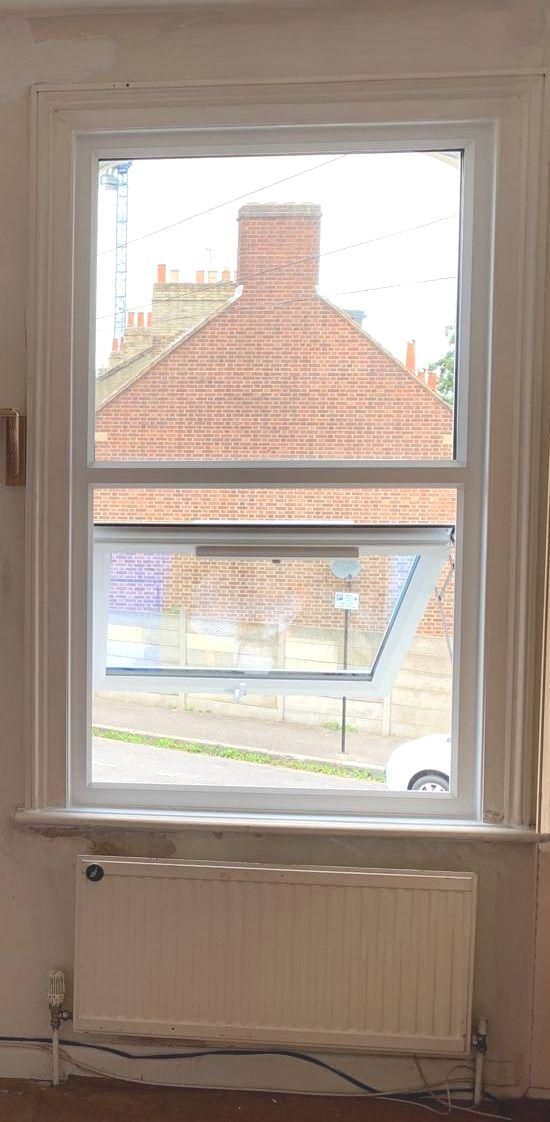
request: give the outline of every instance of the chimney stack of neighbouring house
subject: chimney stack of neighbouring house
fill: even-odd
[[[123,362],[125,358],[124,349],[124,337],[120,339],[113,337],[111,351],[109,359],[109,367],[111,368],[118,365]]]
[[[407,369],[413,374],[417,374],[416,359],[416,344],[414,339],[407,342],[405,365]]]
[[[158,266],[156,283],[153,287],[152,306],[152,315],[147,317],[147,326],[150,330],[152,337],[151,341],[156,344],[160,340],[173,338],[190,330],[220,308],[234,295],[235,283],[228,277],[219,282],[217,271],[211,270],[206,274],[204,270],[196,270],[194,281],[181,280],[179,269],[166,270],[166,266]]]
[[[138,311],[136,316],[136,311],[129,311],[127,318],[127,324],[124,339],[124,345],[120,347],[120,351],[125,353],[120,355],[120,361],[127,361],[150,346],[152,341],[152,317],[150,312],[145,315],[144,311]]]
[[[319,205],[310,203],[261,204],[253,203],[242,206],[239,212],[239,230],[237,283],[243,285],[243,299],[271,300],[273,305],[314,292],[318,280],[321,209]]]

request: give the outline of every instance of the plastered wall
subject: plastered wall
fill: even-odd
[[[0,361],[0,405],[25,406],[25,300],[28,206],[28,85],[39,82],[73,83],[175,80],[185,78],[265,78],[456,72],[536,67],[548,62],[550,43],[546,5],[538,0],[365,0],[290,4],[227,5],[225,13],[211,5],[158,15],[129,14],[38,18],[0,17],[0,318],[2,326]],[[36,835],[13,828],[11,814],[24,795],[23,664],[24,492],[0,488],[0,946],[0,1034],[44,1034],[48,1027],[45,991],[48,970],[59,965],[71,971],[73,858],[79,852],[115,852],[158,856],[478,870],[481,880],[475,1008],[491,1020],[489,1078],[515,1094],[528,1086],[531,1042],[531,992],[536,892],[536,855],[533,847],[514,844],[270,836],[251,834],[184,833],[174,836],[133,833],[89,837]],[[254,1065],[237,1060],[187,1069],[186,1079],[207,1083],[329,1089],[324,1077],[280,1061],[261,1060]],[[354,1059],[347,1066],[381,1085],[403,1085],[414,1076],[409,1061]],[[0,1049],[0,1074],[39,1075],[47,1070],[41,1054]],[[536,1038],[537,1086],[550,1086],[541,1044]]]

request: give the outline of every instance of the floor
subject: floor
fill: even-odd
[[[127,1086],[109,1081],[72,1077],[67,1084],[57,1089],[21,1081],[0,1080],[0,1122],[413,1122],[434,1116],[416,1106],[375,1102],[357,1098],[280,1095],[246,1092],[177,1090]],[[506,1104],[506,1114],[516,1122],[550,1122],[550,1103],[522,1100]],[[441,1112],[449,1122],[464,1122],[469,1118],[474,1122],[476,1115],[453,1111],[449,1115],[442,1106]],[[483,1108],[493,1114],[495,1107],[490,1103]]]

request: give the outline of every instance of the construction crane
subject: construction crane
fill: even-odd
[[[113,337],[119,339],[124,335],[126,320],[127,257],[128,198],[128,172],[133,161],[114,161],[102,162],[100,170],[99,181],[101,186],[116,192],[115,233],[115,277]]]

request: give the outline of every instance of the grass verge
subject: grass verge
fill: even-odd
[[[187,741],[112,728],[94,727],[92,731],[95,736],[119,742],[133,743],[196,754],[288,769],[331,776],[351,778],[372,782],[382,783],[382,776],[363,767],[337,764],[298,759],[291,756],[270,755],[250,749],[229,747],[212,744]]]

